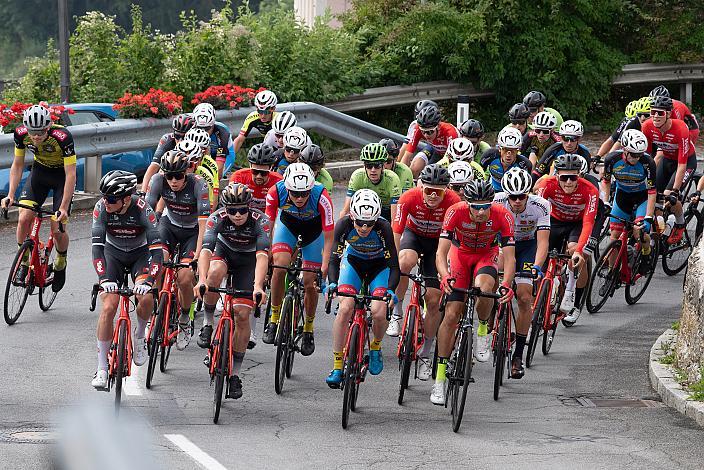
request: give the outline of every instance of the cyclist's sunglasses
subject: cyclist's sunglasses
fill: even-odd
[[[229,206],[231,207],[226,207],[226,213],[229,215],[234,215],[238,214],[242,215],[247,214],[249,210],[248,206]]]
[[[518,195],[509,195],[508,198],[512,201],[516,202],[517,201],[523,201],[527,199],[529,195],[525,194],[520,194]]]
[[[267,108],[265,109],[258,109],[258,114],[263,115],[268,115],[273,113],[275,109],[271,108]]]
[[[643,153],[634,153],[626,151],[624,151],[625,155],[630,158],[635,159],[640,159],[643,155]]]
[[[512,125],[513,124],[522,125],[526,125],[527,123],[527,121],[525,120],[511,120]]]
[[[445,193],[446,189],[442,188],[428,187],[423,187],[423,193],[427,196],[434,195],[437,197],[442,197]]]
[[[42,136],[47,134],[48,133],[48,129],[43,129],[45,130],[38,130],[40,131],[34,130],[28,130],[28,134],[31,136]]]
[[[573,174],[562,174],[564,175],[559,175],[559,180],[563,182],[572,181],[577,181],[579,177],[579,175]]]
[[[183,139],[185,137],[185,133],[175,132],[173,134],[174,138],[179,139]]]
[[[309,191],[289,191],[289,195],[291,198],[295,198],[299,199],[300,198],[304,198],[310,195],[311,191],[307,190]]]
[[[425,135],[429,135],[432,134],[437,131],[438,128],[436,127],[432,127],[434,128],[420,128],[421,133]]]
[[[285,151],[292,153],[299,153],[302,151],[299,149],[297,149],[289,147],[285,147]]]
[[[364,167],[370,169],[380,169],[383,167],[384,163],[364,163]]]
[[[637,117],[640,118],[646,118],[646,119],[650,117],[650,113],[637,113]]]
[[[284,136],[284,134],[282,133],[276,133],[274,134],[277,139],[282,139]]]
[[[103,200],[104,199],[106,203],[111,204],[115,204],[122,200],[123,198],[124,197],[114,196],[103,196]]]
[[[475,203],[471,203],[469,204],[470,208],[476,211],[480,211],[484,210],[485,211],[490,209],[492,204],[490,202],[488,203],[480,203],[482,204]]]
[[[561,140],[565,142],[577,142],[579,139],[579,137],[573,136],[561,136]]]
[[[650,114],[652,116],[665,116],[667,112],[666,110],[661,110],[651,109]]]
[[[166,180],[181,180],[185,178],[185,172],[173,172],[171,173],[165,173],[164,176]]]
[[[376,221],[358,220],[354,220],[354,225],[358,227],[366,227],[370,228],[374,226],[375,222]]]
[[[535,133],[537,134],[541,134],[548,135],[552,132],[548,129],[535,129]]]
[[[251,171],[253,176],[268,176],[270,172],[270,170],[252,169]]]

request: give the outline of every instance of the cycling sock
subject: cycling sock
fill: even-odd
[[[108,353],[111,345],[111,341],[105,341],[97,340],[98,356],[98,370],[103,370],[108,371]]]
[[[203,326],[212,326],[214,322],[214,314],[216,306],[215,304],[211,305],[208,304],[204,304],[204,311]]]
[[[32,251],[26,250],[23,253],[23,255],[21,263],[26,266],[28,266],[29,262],[29,259],[31,252]],[[18,244],[18,248],[21,248],[22,244]]]
[[[446,379],[446,372],[447,362],[448,358],[439,357],[438,359],[436,375],[436,383],[443,383]]]
[[[240,373],[244,357],[245,357],[245,353],[243,352],[238,352],[234,351],[232,355],[233,363],[233,375],[238,376],[240,375]]]
[[[526,342],[527,336],[528,335],[524,335],[517,333],[516,334],[516,341],[515,348],[513,356],[516,357],[521,358],[522,361],[524,347]]]
[[[57,256],[53,264],[53,267],[55,271],[60,271],[66,268],[66,263],[67,251],[60,252],[57,248]]]
[[[142,339],[145,337],[146,333],[146,327],[148,320],[143,320],[141,317],[137,316],[137,328],[135,332],[135,338],[138,339]]]
[[[573,270],[568,269],[568,280],[565,288],[569,291],[573,291],[575,290],[576,282],[576,277]]]
[[[194,300],[191,304],[189,311],[189,319],[192,320],[194,319],[195,313],[195,309],[196,301]]]
[[[649,256],[651,253],[651,247],[650,243],[642,242],[641,248],[641,252],[643,256]]]
[[[477,330],[477,336],[486,336],[488,333],[488,320],[479,320],[479,326]]]
[[[272,303],[271,308],[270,323],[278,324],[280,316],[281,306],[282,305],[273,305]]]
[[[396,305],[394,310],[393,317],[397,319],[402,319],[404,314],[403,299],[399,299],[399,301]]]
[[[187,309],[181,308],[180,311],[180,316],[178,320],[181,324],[189,323],[190,319],[189,313],[191,309]]]
[[[336,370],[342,370],[343,364],[343,352],[339,351],[333,351],[333,369]]]
[[[381,344],[382,340],[379,340],[375,339],[370,342],[370,350],[373,351],[377,351],[381,349]]]
[[[422,348],[419,354],[421,356],[419,357],[427,358],[429,357],[434,345],[434,338],[430,338],[426,337]]]
[[[308,333],[313,333],[314,329],[314,323],[315,315],[311,315],[313,316],[306,316],[305,319],[303,328],[303,332]]]
[[[253,310],[250,314],[250,321],[251,331],[254,332],[256,331],[256,327],[258,318],[254,316],[254,312]]]

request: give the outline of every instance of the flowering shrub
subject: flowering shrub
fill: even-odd
[[[2,133],[9,133],[13,132],[15,128],[22,124],[23,116],[23,112],[33,104],[31,103],[16,102],[10,105],[0,103],[0,126],[2,126]],[[53,121],[56,122],[60,120],[61,116],[64,112],[68,112],[68,114],[74,114],[75,111],[64,106],[58,105],[49,106],[46,102],[42,101],[37,104],[49,109]]]
[[[212,104],[215,109],[236,109],[242,106],[251,106],[256,93],[265,89],[264,87],[257,90],[250,88],[246,88],[230,84],[224,85],[215,85],[211,86],[204,91],[195,94],[191,104],[196,105],[205,102]]]
[[[150,88],[146,94],[132,94],[127,92],[113,105],[113,109],[119,111],[121,117],[128,118],[141,118],[146,117],[163,118],[178,114],[182,109],[183,96],[170,92],[159,89]]]

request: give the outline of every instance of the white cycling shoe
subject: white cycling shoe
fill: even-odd
[[[133,347],[133,361],[136,366],[141,366],[148,360],[147,339],[145,338],[134,338]]]
[[[575,291],[565,290],[564,295],[562,301],[560,305],[560,310],[571,315],[571,311],[575,308]]]
[[[445,405],[445,382],[435,382],[432,389],[430,400],[433,404],[438,405]]]
[[[477,335],[476,340],[476,345],[474,357],[479,362],[487,362],[491,355],[491,346],[492,334],[487,333],[486,335],[482,336]]]
[[[422,381],[427,381],[431,377],[432,373],[432,364],[429,358],[425,357],[418,357],[418,363],[417,378]]]
[[[398,337],[400,333],[401,329],[401,318],[393,316],[390,320],[386,331],[386,335],[393,337]]]
[[[102,390],[107,389],[108,383],[108,372],[105,370],[98,370],[95,374],[91,382],[91,385],[98,390]]]

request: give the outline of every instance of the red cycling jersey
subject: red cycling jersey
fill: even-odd
[[[680,164],[686,164],[689,157],[695,152],[694,145],[690,142],[689,129],[683,121],[678,119],[671,119],[671,126],[669,130],[663,134],[654,124],[651,117],[641,125],[641,130],[645,135],[648,141],[648,147],[647,152],[654,156],[653,145],[656,145],[659,150],[663,152],[664,158],[676,161]]]
[[[550,176],[539,180],[533,188],[537,195],[542,197],[551,203],[551,217],[561,222],[578,222],[582,224],[582,228],[576,250],[581,253],[586,245],[594,225],[598,207],[599,192],[595,186],[584,178],[578,178],[576,190],[569,194],[562,189],[557,176]]]
[[[264,185],[258,185],[254,183],[252,175],[252,170],[248,168],[238,170],[231,175],[230,182],[245,184],[252,192],[252,200],[249,206],[264,212],[266,208],[266,196],[270,188],[284,178],[280,174],[274,171],[270,171],[268,178]]]
[[[697,119],[687,106],[686,104],[678,100],[672,99],[673,107],[671,117],[675,119],[679,119],[685,122],[689,129],[689,134],[692,145],[694,145],[697,141],[699,133],[699,127]]]
[[[460,201],[460,197],[452,190],[447,190],[441,203],[434,209],[429,208],[424,201],[423,188],[415,187],[405,192],[398,201],[395,217],[392,226],[394,233],[402,234],[405,228],[407,228],[419,236],[429,238],[439,238],[442,227],[443,220],[448,208]]]
[[[459,251],[467,253],[486,253],[495,250],[497,246],[511,246],[515,244],[514,235],[514,216],[504,207],[497,204],[492,204],[487,222],[478,223],[473,221],[471,215],[468,203],[463,201],[455,204],[448,209],[444,220],[440,237],[451,240],[453,244]]]
[[[458,137],[458,131],[452,124],[445,122],[440,122],[435,138],[430,141],[426,140],[439,154],[444,155],[451,140]],[[421,131],[419,126],[416,126],[409,140],[407,148],[407,152],[415,152],[418,144],[421,140],[425,140]]]

